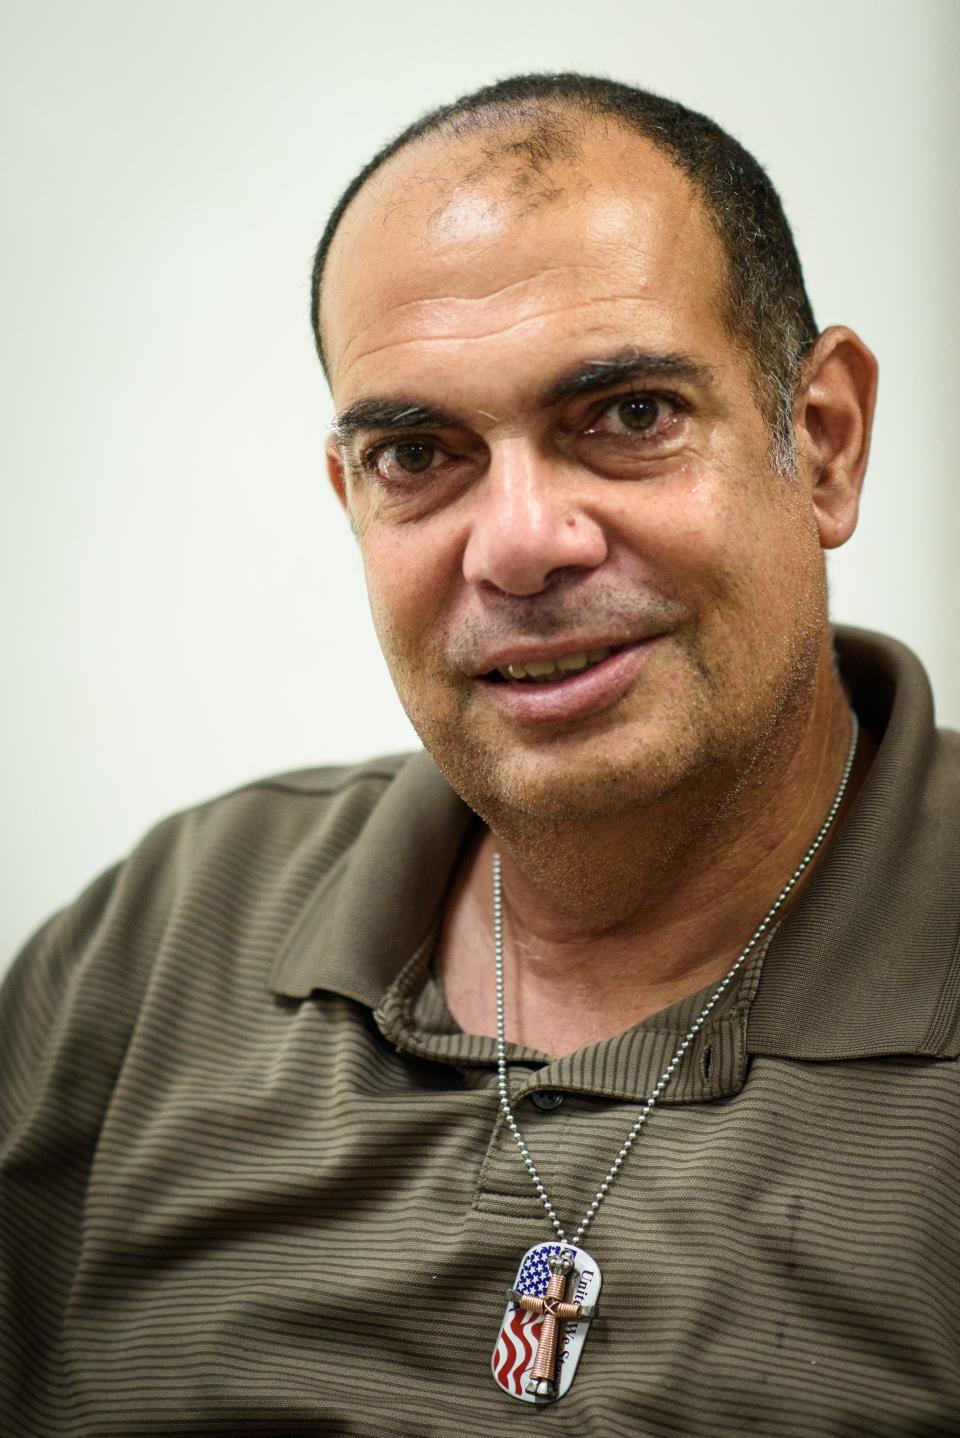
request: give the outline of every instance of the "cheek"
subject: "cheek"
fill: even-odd
[[[651,482],[625,492],[613,521],[628,555],[641,558],[653,583],[679,598],[718,593],[734,586],[740,572],[747,540],[742,511],[729,491],[718,488],[711,478],[692,475],[681,484]]]
[[[361,540],[361,550],[371,612],[375,628],[386,657],[391,664],[415,659],[426,647],[431,621],[436,618],[441,587],[436,558],[422,536],[412,531],[375,531],[371,529]]]
[[[408,571],[399,563],[391,562],[389,555],[381,552],[379,546],[364,545],[363,552],[364,572],[369,604],[376,631],[384,650],[392,649],[410,621],[409,617],[416,600],[416,587],[410,583]]]
[[[626,549],[643,556],[653,584],[689,606],[701,626],[736,626],[746,635],[776,626],[785,608],[812,602],[821,565],[819,547],[809,514],[804,513],[800,491],[785,489],[792,481],[766,473],[752,475],[741,472],[691,474],[681,489],[673,485],[638,491],[634,502],[621,510],[620,530]]]

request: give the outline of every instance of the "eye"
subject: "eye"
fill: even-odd
[[[386,483],[401,483],[409,477],[422,474],[434,467],[436,462],[443,457],[443,452],[432,442],[419,439],[410,439],[375,447],[362,457],[363,469]]]
[[[612,435],[645,434],[655,430],[674,414],[674,407],[662,396],[649,393],[636,393],[621,397],[610,403],[600,412],[589,426],[587,433]]]
[[[640,390],[607,397],[598,401],[579,421],[573,437],[573,446],[579,459],[598,474],[611,478],[635,479],[658,476],[682,453],[690,441],[693,406],[681,395]]]
[[[616,407],[616,417],[629,431],[647,431],[656,425],[662,407],[659,398],[647,395],[633,395],[619,402]]]

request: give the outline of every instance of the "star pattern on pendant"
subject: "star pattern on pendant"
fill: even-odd
[[[562,1244],[545,1244],[536,1249],[526,1257],[521,1267],[516,1284],[517,1291],[536,1297],[543,1297],[550,1279],[549,1261],[552,1256],[561,1251]]]

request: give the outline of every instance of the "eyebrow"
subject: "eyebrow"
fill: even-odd
[[[718,378],[712,367],[685,354],[641,352],[634,348],[607,358],[591,360],[579,365],[556,380],[542,396],[542,402],[550,407],[569,397],[596,392],[634,378],[658,378],[685,382],[709,389],[717,386]]]
[[[372,429],[437,428],[461,427],[462,422],[448,412],[433,406],[427,406],[411,399],[369,398],[357,402],[336,416],[330,428],[342,439]]]
[[[718,382],[716,372],[708,365],[682,353],[656,353],[639,351],[634,348],[609,357],[581,362],[554,381],[540,396],[540,405],[550,408],[568,398],[604,390],[634,378],[657,378],[691,383],[707,389],[714,388]],[[463,428],[463,418],[437,407],[424,404],[413,398],[372,397],[358,401],[336,416],[331,425],[332,430],[342,439],[375,429]]]

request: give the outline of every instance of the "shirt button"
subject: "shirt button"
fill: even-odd
[[[553,1090],[542,1090],[531,1093],[531,1102],[539,1109],[546,1112],[554,1110],[562,1104],[565,1096],[562,1092]]]

